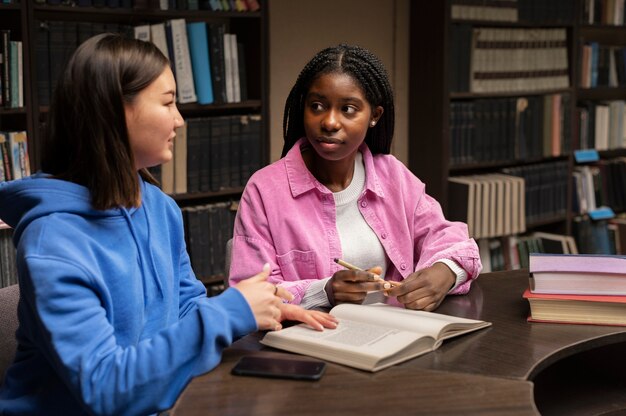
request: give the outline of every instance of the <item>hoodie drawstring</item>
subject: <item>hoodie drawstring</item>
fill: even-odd
[[[121,208],[124,218],[125,218],[138,251],[139,255],[140,266],[143,273],[144,262],[138,236],[127,208]],[[149,259],[151,270],[153,274],[155,282],[161,297],[164,297],[164,292],[162,284],[158,278],[158,276],[153,255],[148,244]],[[147,240],[149,245],[150,237],[150,225],[148,217],[144,212],[147,223]],[[142,278],[142,282],[144,293],[147,291],[146,284],[146,280]],[[147,297],[144,297],[144,302],[146,301]]]

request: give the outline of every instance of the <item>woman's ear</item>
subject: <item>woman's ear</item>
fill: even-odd
[[[374,127],[382,115],[384,111],[383,107],[381,106],[377,106],[377,107],[373,109],[371,116],[370,123],[370,127]]]

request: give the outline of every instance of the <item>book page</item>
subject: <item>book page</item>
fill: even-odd
[[[349,320],[344,318],[339,318],[339,326],[335,329],[326,329],[322,331],[316,331],[303,324],[268,333],[264,337],[261,343],[269,346],[336,362],[367,370],[374,371],[415,356],[431,351],[436,341],[432,337],[421,334]]]
[[[405,309],[384,304],[364,305],[342,304],[332,308],[331,313],[338,318],[364,322],[374,325],[429,335],[434,338],[441,339],[460,334],[472,330],[481,328],[491,324],[483,321],[462,318],[431,312]]]

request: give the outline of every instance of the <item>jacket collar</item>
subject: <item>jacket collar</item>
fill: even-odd
[[[293,197],[295,198],[313,189],[317,189],[321,194],[330,194],[331,192],[315,178],[305,165],[301,152],[302,148],[309,146],[308,141],[304,138],[300,138],[288,152],[284,159],[289,186]],[[377,176],[374,163],[374,158],[365,142],[358,148],[362,154],[365,167],[366,182],[365,183],[365,192],[371,192],[384,199],[384,193]]]

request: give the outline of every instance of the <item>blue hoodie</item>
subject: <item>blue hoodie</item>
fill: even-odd
[[[194,276],[185,247],[181,213],[175,202],[156,187],[142,181],[142,204],[136,209],[117,208],[103,211],[92,209],[88,190],[83,186],[38,174],[24,179],[0,184],[0,218],[14,228],[21,296],[18,308],[20,325],[17,331],[18,351],[0,390],[0,414],[95,414],[136,415],[152,413],[171,407],[180,393],[193,377],[208,371],[219,363],[222,351],[236,339],[256,329],[255,319],[249,306],[238,290],[230,288],[219,296],[207,299],[204,287]]]

